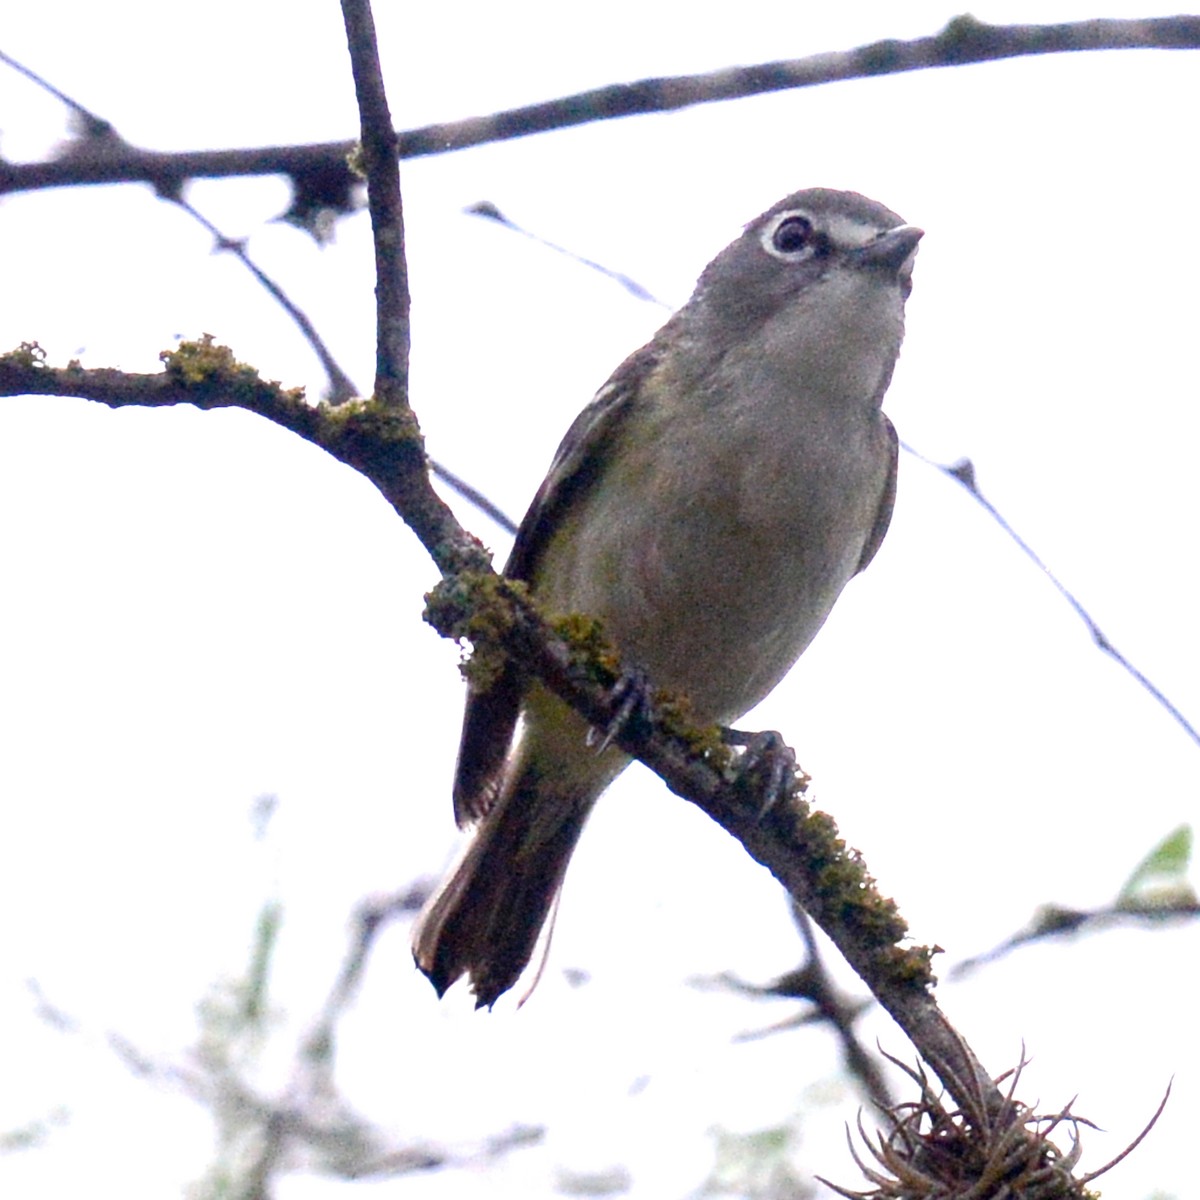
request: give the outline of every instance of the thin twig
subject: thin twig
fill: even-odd
[[[562,256],[575,263],[614,281],[636,299],[652,304],[671,312],[672,306],[651,293],[646,287],[628,275],[582,255],[517,224],[490,201],[480,201],[466,208],[465,213],[486,219],[526,238]]]
[[[180,207],[210,234],[218,251],[232,253],[287,313],[320,361],[328,379],[328,400],[334,404],[343,403],[360,394],[354,383],[339,365],[305,312],[292,300],[278,283],[255,263],[248,253],[244,240],[231,238],[181,195],[164,194],[162,198]],[[85,138],[102,137],[126,145],[112,124],[23,64],[0,52],[0,59],[65,105],[85,127]],[[508,533],[516,534],[517,524],[481,492],[436,460],[429,459],[429,468],[434,474]]]
[[[480,491],[437,461],[430,458],[429,463],[430,469],[434,474],[509,534],[516,535],[518,527],[517,523]]]
[[[0,61],[35,84],[40,89],[48,93],[70,109],[80,119],[85,131],[85,136],[101,136],[115,131],[111,123],[92,112],[79,102],[59,89],[42,76],[27,66],[0,50]]]
[[[1200,902],[1193,896],[1182,894],[1161,904],[1149,904],[1140,908],[1113,904],[1086,910],[1073,909],[1058,905],[1041,905],[1027,928],[1013,934],[991,949],[958,962],[948,973],[948,977],[954,979],[965,977],[982,966],[1001,960],[1013,951],[1027,944],[1052,938],[1070,936],[1083,931],[1132,924],[1147,928],[1154,928],[1200,917]]]
[[[904,450],[953,479],[965,489],[1044,575],[1086,626],[1096,646],[1112,658],[1159,703],[1193,742],[1200,746],[1200,732],[1148,677],[1131,663],[1113,644],[1080,601],[1060,580],[979,489],[973,463],[965,458],[948,465],[935,462],[903,442]]]
[[[793,901],[792,916],[803,941],[807,956],[802,965],[764,986],[749,984],[729,975],[719,977],[717,982],[753,996],[805,1000],[812,1008],[765,1029],[739,1035],[735,1040],[745,1042],[798,1026],[824,1022],[832,1027],[841,1047],[847,1071],[857,1080],[873,1104],[881,1111],[889,1110],[895,1103],[879,1065],[858,1039],[854,1027],[859,1017],[873,1005],[875,999],[851,998],[839,989],[824,960],[811,917]]]
[[[164,193],[162,198],[174,203],[205,229],[213,239],[216,251],[233,254],[290,317],[320,361],[328,379],[330,402],[341,403],[358,394],[352,382],[336,361],[308,316],[287,294],[284,289],[252,260],[243,240],[228,236],[179,193]],[[111,146],[128,146],[112,122],[102,117],[31,69],[0,51],[0,60],[29,79],[68,108],[83,128],[82,138],[85,146],[96,139],[102,139]]]
[[[244,241],[227,237],[209,219],[186,200],[180,197],[171,200],[190,215],[213,236],[217,250],[233,254],[290,317],[318,358],[328,379],[328,400],[334,404],[344,403],[359,394],[353,382],[336,361],[306,313],[289,297],[282,287],[254,262],[246,249]]]

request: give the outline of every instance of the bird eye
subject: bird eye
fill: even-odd
[[[812,221],[802,214],[794,212],[782,214],[763,232],[762,245],[772,256],[788,261],[796,261],[806,258],[819,251],[823,238],[815,231]]]
[[[812,233],[812,223],[804,217],[793,216],[785,219],[775,230],[772,240],[775,249],[782,253],[791,254],[803,249],[810,241]]]

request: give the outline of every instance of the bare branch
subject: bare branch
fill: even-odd
[[[651,293],[648,289],[630,276],[584,256],[575,251],[547,239],[535,232],[519,225],[502,212],[496,205],[489,201],[480,201],[464,209],[468,214],[480,217],[518,234],[582,267],[599,274],[615,282],[636,299],[670,311],[672,306]]]
[[[1200,17],[1184,15],[1141,20],[1094,20],[1041,25],[992,26],[967,15],[952,19],[938,35],[906,41],[888,39],[850,50],[687,76],[663,77],[612,85],[484,116],[410,130],[397,135],[396,148],[400,158],[428,156],[619,117],[672,111],[691,106],[880,75],[1054,53],[1153,48],[1171,50],[1200,48]],[[322,144],[166,154],[123,145],[85,146],[58,160],[21,164],[0,162],[0,193],[118,182],[143,182],[174,195],[189,179],[282,174],[297,180],[338,174],[347,185],[354,181],[346,160],[355,147],[349,140]]]
[[[845,994],[838,986],[823,958],[810,915],[793,902],[792,915],[805,947],[806,957],[801,965],[765,985],[750,984],[726,972],[708,982],[730,988],[742,994],[764,998],[785,998],[807,1001],[809,1005],[798,1013],[769,1027],[738,1035],[735,1040],[744,1042],[754,1040],[803,1025],[824,1022],[832,1028],[841,1047],[845,1067],[880,1111],[888,1111],[895,1103],[879,1065],[858,1038],[854,1027],[859,1018],[872,1007],[873,1000]]]
[[[1154,682],[1128,660],[1113,644],[1078,598],[1066,587],[979,488],[973,462],[965,458],[948,465],[936,463],[905,443],[901,443],[906,451],[959,483],[991,517],[1035,566],[1039,569],[1086,626],[1096,646],[1113,659],[1162,707],[1196,745],[1200,747],[1200,732],[1168,698]]]
[[[243,239],[232,238],[224,233],[206,216],[177,192],[162,191],[162,198],[173,203],[204,228],[213,239],[215,252],[232,253],[290,317],[320,361],[329,381],[329,399],[335,403],[343,402],[358,394],[352,382],[337,362],[307,315],[287,294],[284,289],[251,259]],[[8,55],[0,51],[0,60],[35,83],[70,109],[82,132],[81,145],[105,153],[129,146],[111,122],[88,109],[80,102]]]
[[[1200,917],[1200,901],[1182,897],[1162,905],[1137,909],[1108,905],[1086,910],[1079,910],[1051,904],[1040,906],[1025,928],[1011,935],[995,947],[957,963],[949,974],[950,978],[961,978],[983,966],[1000,960],[1021,946],[1045,939],[1072,935],[1087,930],[1134,923],[1144,927],[1160,927],[1168,923]]]
[[[328,400],[334,404],[341,404],[359,395],[358,389],[338,363],[308,316],[288,295],[285,290],[252,259],[243,240],[229,237],[183,196],[164,192],[161,198],[175,204],[190,216],[213,237],[215,251],[232,253],[290,317],[320,361],[328,380]],[[66,105],[83,126],[85,140],[99,139],[106,145],[127,145],[113,125],[11,57],[0,52],[0,59]],[[517,524],[482,493],[455,473],[431,458],[428,464],[432,473],[509,533],[515,534]]]
[[[361,123],[361,156],[368,187],[368,203],[375,246],[377,331],[375,398],[389,407],[407,405],[410,303],[405,256],[404,226],[395,135],[384,87],[373,18],[368,0],[341,0]]]
[[[328,399],[336,404],[345,402],[358,394],[353,382],[337,362],[307,314],[287,294],[280,284],[258,266],[250,256],[243,241],[226,236],[202,213],[181,196],[171,200],[208,231],[213,238],[216,251],[232,253],[290,317],[320,361],[329,383]]]

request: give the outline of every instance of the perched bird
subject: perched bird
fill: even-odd
[[[692,297],[647,344],[623,363],[569,429],[518,531],[504,574],[527,583],[545,612],[598,617],[626,667],[643,672],[651,685],[688,694],[698,720],[729,724],[768,695],[809,645],[848,580],[872,560],[888,527],[895,495],[897,438],[880,406],[900,350],[914,254],[923,232],[881,205],[855,193],[813,188],[790,195],[757,218],[703,272]],[[467,974],[479,1006],[494,1004],[528,965],[588,813],[629,759],[619,748],[589,746],[588,723],[542,686],[510,665],[489,687],[468,696],[454,788],[455,819],[476,828],[462,858],[423,912],[414,936],[414,958],[439,993]]]

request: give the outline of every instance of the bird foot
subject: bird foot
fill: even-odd
[[[794,752],[776,731],[750,732],[727,728],[722,731],[723,739],[727,744],[744,748],[735,766],[734,787],[763,797],[757,816],[760,821],[781,801],[791,797],[798,765]]]
[[[648,678],[644,672],[636,668],[625,668],[610,690],[610,697],[618,708],[604,730],[593,728],[589,733],[588,744],[594,748],[597,755],[602,754],[623,733],[648,725],[650,716],[650,691]]]

